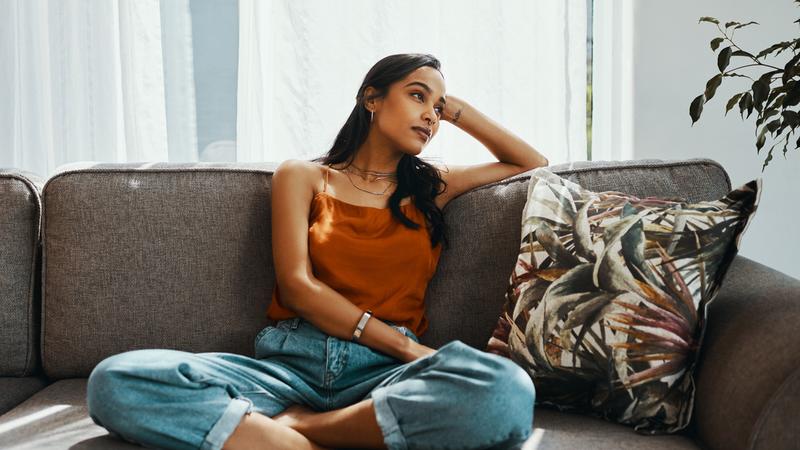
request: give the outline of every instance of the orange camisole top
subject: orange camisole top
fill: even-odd
[[[431,249],[430,235],[424,215],[413,202],[399,206],[407,218],[421,225],[416,231],[408,228],[392,216],[391,209],[356,205],[339,200],[326,192],[330,167],[326,168],[324,189],[313,197],[309,216],[308,247],[314,276],[364,310],[370,309],[375,317],[406,327],[420,337],[429,326],[425,313],[424,294],[437,266],[442,247],[441,243]],[[271,320],[284,320],[298,315],[281,304],[279,287],[276,281],[267,315]]]

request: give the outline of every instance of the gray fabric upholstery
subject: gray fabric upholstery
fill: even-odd
[[[135,164],[103,164],[67,170],[50,178],[44,186],[43,247],[44,270],[43,365],[49,378],[87,377],[94,365],[109,355],[136,348],[174,348],[189,351],[226,351],[252,356],[252,339],[267,323],[265,315],[274,281],[271,251],[269,186],[274,166],[251,164],[246,170],[231,164],[204,163],[192,164],[159,163],[142,166]],[[445,207],[445,220],[452,225],[453,248],[443,254],[428,293],[431,326],[421,341],[438,347],[455,338],[482,349],[499,312],[507,279],[514,263],[518,245],[521,213],[530,172],[465,193]],[[603,183],[617,183],[617,189],[640,195],[683,195],[708,198],[725,195],[729,187],[724,170],[711,160],[672,162],[646,161],[601,163],[599,168],[555,166],[553,171],[580,179],[592,190],[593,173]]]
[[[35,375],[21,377],[0,377],[0,415],[10,410],[50,384],[49,380],[41,374]]]
[[[752,448],[764,449],[777,448],[790,448],[797,445],[800,441],[800,433],[797,428],[798,406],[800,399],[800,369],[796,369],[779,387],[772,395],[768,403],[761,412],[753,434],[749,438]]]
[[[534,416],[534,433],[525,444],[521,450],[574,450],[579,449],[598,450],[694,450],[702,448],[697,443],[688,437],[680,435],[646,436],[635,433],[628,427],[608,422],[603,420],[570,413],[563,413],[548,409],[536,408]]]
[[[94,424],[89,417],[84,399],[86,394],[86,379],[65,379],[52,384],[9,413],[0,417],[0,448],[12,448],[16,450],[64,449],[69,448],[115,450],[120,449],[139,448],[109,435],[105,429]],[[535,432],[523,449],[609,449],[694,450],[700,448],[691,440],[682,436],[663,436],[649,437],[636,434],[626,427],[583,416],[559,413],[537,407],[534,416]],[[26,421],[31,417],[37,417],[36,421]]]
[[[5,413],[48,384],[48,380],[41,375],[40,342],[41,288],[40,276],[41,262],[40,232],[41,228],[41,192],[44,180],[34,173],[13,169],[0,169],[0,273],[0,414]]]
[[[271,251],[270,175],[276,166],[264,164],[257,170],[227,167],[223,164],[158,164],[140,168],[137,164],[109,165],[101,164],[84,170],[72,169],[52,176],[44,186],[43,245],[43,368],[49,378],[87,377],[94,366],[105,357],[127,350],[143,348],[171,348],[195,352],[224,351],[253,356],[253,341],[257,332],[267,325],[266,314],[274,281]]]
[[[531,171],[498,182],[480,187],[451,200],[445,208],[445,220],[450,228],[451,248],[443,251],[437,269],[426,294],[426,302],[430,325],[421,342],[436,348],[453,339],[457,338],[474,347],[484,349],[501,311],[509,277],[514,267],[519,249],[522,211],[524,207]],[[682,197],[690,201],[713,200],[721,198],[730,191],[731,186],[726,171],[717,163],[707,158],[675,161],[648,160],[584,162],[552,166],[549,170],[590,190],[614,190],[640,196]]]
[[[37,265],[40,239],[41,195],[43,180],[34,173],[12,169],[0,169],[0,241],[0,376],[11,376],[16,377],[33,375],[39,368],[40,362],[38,353],[39,321],[38,317],[40,304],[38,288],[39,284]]]
[[[195,352],[224,351],[252,356],[254,335],[268,324],[266,313],[274,283],[271,241],[270,182],[275,163],[155,163],[151,164],[76,164],[51,178],[42,186],[41,259],[42,280],[41,350],[43,370],[52,384],[42,389],[32,379],[12,382],[0,377],[0,388],[39,391],[0,418],[0,448],[131,448],[129,444],[109,436],[88,417],[85,406],[85,379],[99,361],[115,353],[140,348],[171,348]],[[697,423],[683,435],[647,437],[603,420],[537,408],[534,425],[537,430],[525,449],[590,448],[699,448],[702,441],[710,448],[778,448],[794,436],[788,431],[800,390],[796,348],[789,348],[800,289],[796,280],[738,255],[712,309],[698,380]],[[450,202],[443,213],[450,228],[451,247],[444,251],[426,296],[430,327],[420,340],[435,349],[455,338],[483,350],[498,316],[519,243],[520,221],[530,172],[467,192]],[[682,197],[690,201],[719,199],[732,188],[724,168],[707,158],[675,161],[650,160],[581,162],[550,167],[552,171],[593,190],[616,190],[640,196]],[[33,300],[11,306],[4,300],[2,312],[15,312],[11,322],[1,315],[3,328],[11,323],[10,341],[0,344],[1,363],[30,368],[30,332],[38,317]],[[14,247],[10,261],[17,263],[31,251]],[[33,228],[29,215],[20,217],[15,229]],[[777,321],[773,316],[787,311],[791,316]],[[25,394],[0,398],[12,402]],[[18,281],[36,271],[16,274]]]
[[[713,448],[790,448],[800,442],[800,432],[796,426],[800,401],[800,349],[796,330],[800,317],[800,281],[745,257],[736,256],[717,298],[709,305],[708,322],[697,373],[695,419],[698,435]]]
[[[78,448],[85,449],[141,449],[142,447],[130,444],[109,434],[106,429],[95,424],[89,416],[85,401],[87,377],[57,381],[31,397],[12,411],[0,416],[0,448],[19,450],[62,449]]]

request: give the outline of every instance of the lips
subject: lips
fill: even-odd
[[[425,141],[427,142],[430,137],[428,133],[424,130],[422,128],[416,127],[411,128]]]

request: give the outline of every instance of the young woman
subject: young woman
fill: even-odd
[[[535,391],[529,376],[511,360],[472,348],[457,339],[436,350],[418,343],[428,324],[422,299],[447,239],[442,210],[451,199],[472,189],[549,163],[528,144],[457,97],[447,94],[438,59],[426,54],[398,54],[383,58],[370,69],[356,95],[356,104],[327,154],[313,161],[288,160],[280,164],[272,176],[272,237],[276,285],[267,315],[278,322],[257,334],[255,358],[227,353],[193,353],[160,349],[128,351],[105,359],[90,374],[87,401],[92,419],[124,439],[159,448],[247,449],[323,449],[327,448],[452,449],[512,448],[527,440],[532,430]],[[442,120],[457,126],[484,144],[500,162],[463,166],[434,165],[416,157],[438,131]]]

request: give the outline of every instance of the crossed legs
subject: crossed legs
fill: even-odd
[[[272,418],[267,417],[256,412],[246,416],[225,444],[225,450],[265,448],[280,450],[286,449],[319,450],[344,447],[349,448],[385,449],[384,439],[377,422],[372,398],[340,409],[319,413],[300,405],[294,405]]]

